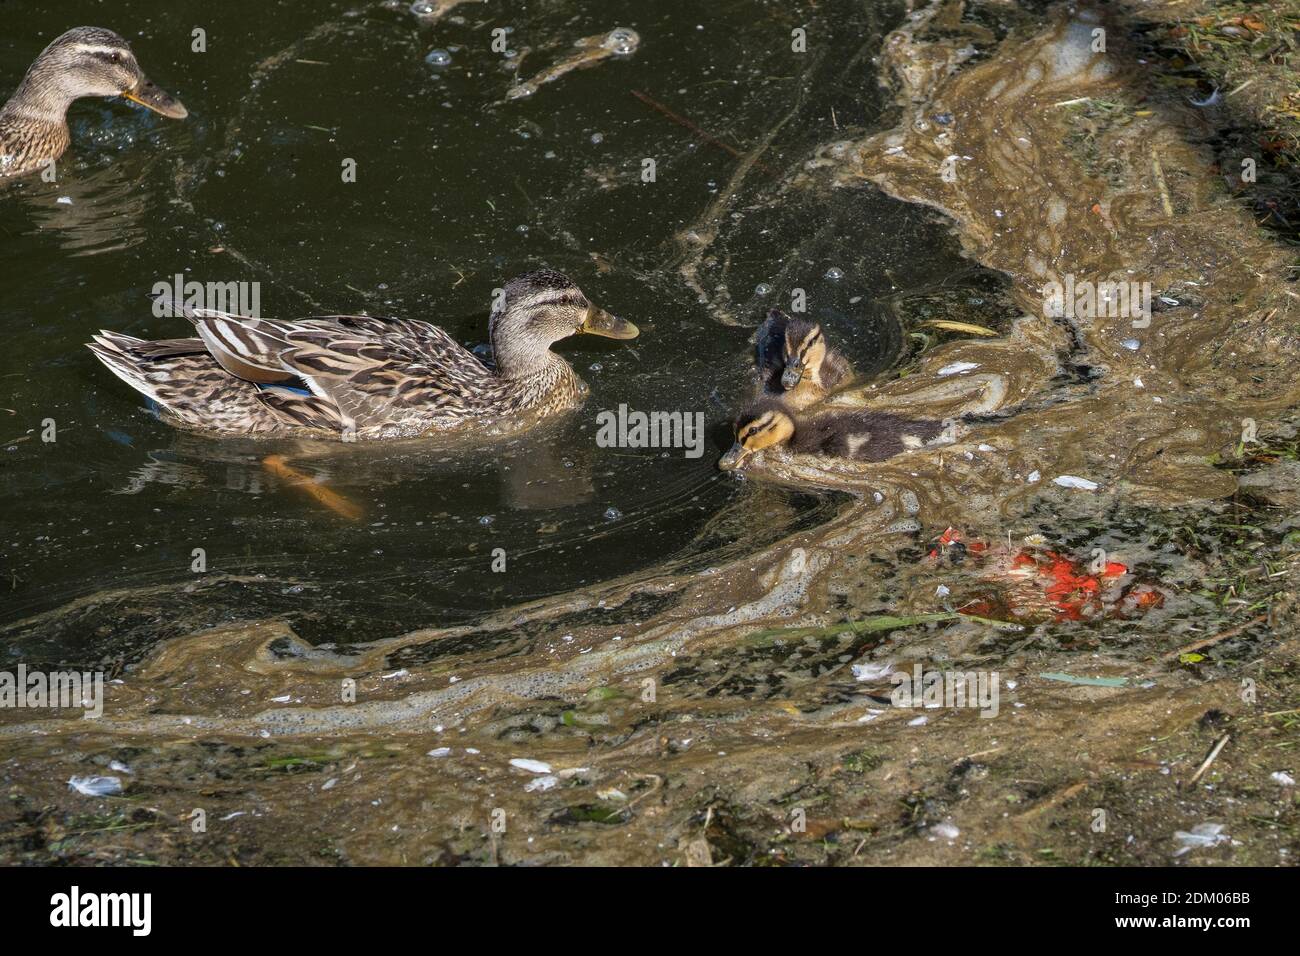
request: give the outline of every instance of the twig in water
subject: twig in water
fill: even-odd
[[[1151,161],[1163,208],[1167,217],[1172,219],[1174,215],[1174,210],[1157,151],[1152,151]]]
[[[1221,632],[1208,638],[1202,639],[1170,652],[1163,656],[1162,660],[1174,660],[1185,654],[1200,650],[1236,636],[1254,625],[1267,621],[1269,615],[1261,614],[1250,620]]]
[[[1205,773],[1224,747],[1229,742],[1231,735],[1226,733],[1223,737],[1218,740],[1204,761],[1190,780],[1187,785],[1189,787],[1195,786],[1204,773]]]
[[[725,151],[734,158],[741,159],[744,155],[741,151],[719,139],[701,128],[697,125],[641,91],[633,89],[630,93],[647,105],[666,116],[670,120],[695,134],[705,141]],[[770,174],[775,175],[773,171],[759,160],[755,160],[754,165]]]

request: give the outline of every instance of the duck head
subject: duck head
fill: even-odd
[[[768,448],[787,443],[795,434],[795,422],[792,414],[777,401],[763,401],[750,406],[743,410],[734,422],[735,442],[719,461],[719,468],[728,471],[738,469],[753,454]]]
[[[826,358],[827,348],[821,327],[818,323],[804,319],[787,319],[783,348],[784,368],[782,376],[782,387],[787,390],[795,389],[807,375],[817,382],[822,364]]]
[[[126,41],[113,31],[95,27],[78,27],[64,33],[47,46],[31,67],[14,99],[39,112],[61,117],[73,100],[90,96],[110,97],[121,96],[169,118],[182,119],[189,115],[183,104],[147,78]]]
[[[635,338],[640,332],[634,324],[614,316],[590,302],[578,286],[562,273],[542,269],[511,280],[496,298],[490,318],[490,336],[499,374],[509,378],[528,374],[547,364],[550,345],[565,338],[583,333],[624,340]]]

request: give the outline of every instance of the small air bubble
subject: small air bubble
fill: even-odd
[[[425,56],[425,62],[431,66],[438,67],[444,67],[449,66],[452,62],[452,56],[447,50],[439,48],[431,51]]]
[[[623,517],[623,513],[618,509],[614,507],[608,507],[604,513],[604,518],[609,521],[617,521]]]
[[[837,281],[843,278],[844,274],[842,270],[836,267],[829,267],[825,274],[825,278],[833,281]]]
[[[769,295],[772,291],[772,287],[766,283],[759,283],[755,288],[755,294],[761,297]]]
[[[619,27],[611,31],[606,37],[603,45],[617,55],[626,55],[635,51],[639,45],[639,36],[635,31],[628,28]]]

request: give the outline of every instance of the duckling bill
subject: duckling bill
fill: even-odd
[[[792,317],[778,309],[772,309],[757,333],[755,357],[760,392],[772,396],[779,396],[791,409],[803,410],[853,381],[854,373],[850,363],[838,352],[830,348],[819,323],[803,317]]]
[[[751,455],[768,448],[784,446],[794,453],[861,461],[881,461],[895,456],[910,447],[917,447],[940,436],[945,426],[939,421],[909,418],[872,410],[842,411],[826,411],[810,416],[802,416],[779,400],[760,399],[743,410],[734,423],[735,443],[718,463],[722,470],[734,470],[744,465]]]
[[[538,419],[579,406],[589,390],[569,364],[549,347],[580,332],[624,340],[637,337],[638,328],[594,305],[566,275],[544,269],[508,282],[488,322],[494,362],[491,369],[439,327],[417,320],[390,320],[366,316],[331,316],[281,320],[239,316],[172,303],[172,312],[191,321],[197,337],[151,341],[104,330],[87,346],[118,377],[156,402],[168,423],[221,436],[271,437],[297,435],[345,440],[380,440],[486,427],[525,415]]]
[[[171,119],[183,119],[189,114],[180,101],[154,84],[145,75],[126,41],[111,30],[93,27],[77,27],[57,37],[37,58],[12,96],[0,111],[0,178],[25,175],[61,157],[71,143],[65,114],[73,101],[85,97],[123,97]]]

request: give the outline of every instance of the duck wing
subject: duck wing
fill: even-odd
[[[293,420],[314,427],[330,427],[355,434],[368,430],[387,429],[414,434],[445,419],[457,419],[484,409],[498,389],[496,378],[480,361],[441,329],[417,320],[388,320],[365,316],[321,316],[292,321],[255,318],[191,309],[188,313],[210,355],[230,374],[263,386],[262,399]],[[300,384],[318,401],[308,402],[291,388]]]

